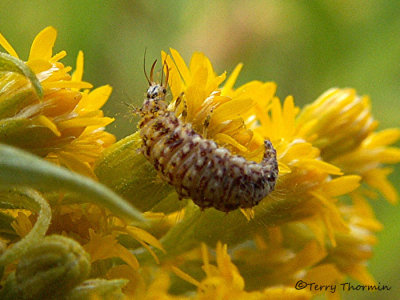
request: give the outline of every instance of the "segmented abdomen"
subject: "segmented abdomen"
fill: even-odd
[[[247,208],[255,206],[274,189],[278,174],[278,167],[275,150],[269,141],[265,141],[265,151],[263,160],[259,163],[247,160],[241,156],[233,155],[227,149],[220,147],[213,141],[204,138],[193,130],[190,124],[181,122],[172,112],[162,110],[152,114],[145,115],[139,124],[141,136],[144,144],[143,152],[145,156],[154,166],[164,180],[173,185],[181,198],[191,198],[201,209],[213,207],[221,211],[228,212],[238,208]]]

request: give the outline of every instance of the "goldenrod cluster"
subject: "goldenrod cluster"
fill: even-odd
[[[173,188],[158,178],[156,172],[139,151],[142,142],[137,132],[119,141],[104,128],[114,120],[104,116],[102,109],[111,92],[109,85],[93,89],[91,84],[83,81],[83,53],[78,54],[75,71],[59,62],[67,53],[62,51],[54,55],[52,50],[56,37],[55,28],[47,27],[34,39],[28,61],[22,61],[4,37],[0,34],[0,45],[10,54],[0,54],[0,268],[1,281],[0,298],[6,299],[311,299],[318,291],[296,290],[294,285],[300,280],[329,285],[340,283],[347,275],[366,285],[374,285],[374,280],[365,267],[372,254],[372,247],[376,242],[375,233],[382,229],[367,201],[380,193],[392,203],[397,202],[397,193],[386,177],[392,170],[385,165],[400,162],[400,149],[390,146],[400,138],[400,129],[376,131],[377,121],[372,117],[369,98],[357,95],[353,89],[331,89],[303,109],[297,108],[291,95],[282,101],[275,95],[276,83],[252,81],[234,89],[242,64],[238,65],[227,79],[225,73],[217,75],[207,57],[195,52],[188,66],[176,50],[170,49],[171,56],[162,51],[164,68],[169,68],[169,86],[172,96],[170,108],[182,121],[190,123],[198,133],[246,159],[260,161],[264,151],[264,139],[270,140],[277,151],[279,175],[275,190],[253,209],[237,210],[227,214],[211,209],[202,211],[189,200],[179,201]]]

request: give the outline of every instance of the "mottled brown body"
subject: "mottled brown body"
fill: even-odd
[[[249,208],[255,206],[274,189],[278,174],[278,167],[275,150],[270,142],[266,140],[264,157],[261,163],[249,161],[240,156],[231,154],[229,150],[218,146],[214,141],[206,139],[194,131],[189,123],[184,123],[175,116],[174,112],[168,111],[165,99],[166,88],[152,82],[147,93],[147,98],[139,112],[142,118],[139,124],[140,135],[143,140],[143,153],[164,180],[173,185],[181,198],[191,198],[201,209],[213,207],[221,211],[228,212],[239,208]]]

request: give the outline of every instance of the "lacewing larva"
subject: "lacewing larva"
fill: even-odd
[[[154,166],[161,178],[173,186],[181,199],[190,198],[202,209],[212,207],[223,212],[227,212],[240,208],[250,208],[255,206],[274,189],[278,174],[278,165],[276,157],[276,152],[269,140],[264,141],[265,150],[263,160],[259,163],[247,160],[240,156],[231,154],[229,150],[218,146],[214,141],[204,138],[193,130],[190,123],[186,123],[177,118],[175,112],[168,110],[168,105],[165,99],[167,91],[169,69],[167,68],[165,82],[157,83],[153,81],[153,74],[156,61],[152,65],[149,79],[145,71],[149,87],[147,91],[147,96],[138,112],[141,117],[139,124],[140,135],[143,142],[143,153],[147,160]]]

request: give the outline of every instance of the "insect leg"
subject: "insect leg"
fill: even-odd
[[[183,103],[183,107],[182,116],[184,123],[186,120],[186,119],[188,111],[187,103],[185,99],[184,99],[182,95]]]
[[[141,108],[134,105],[135,104],[124,102],[126,101],[123,101],[124,105],[128,108],[129,112],[130,112],[134,115],[140,115],[141,113]]]
[[[177,108],[180,104],[182,100],[184,93],[183,91],[177,98],[174,105],[174,110],[175,112]]]
[[[207,136],[208,126],[209,128],[211,118],[214,110],[214,108],[211,108],[210,112],[206,117],[203,124],[203,136]]]
[[[183,100],[183,108],[182,115],[183,121],[185,121],[187,116],[187,104],[185,99],[184,98],[184,92],[182,92],[177,98],[174,105],[174,111],[176,111],[178,107],[181,103]]]

